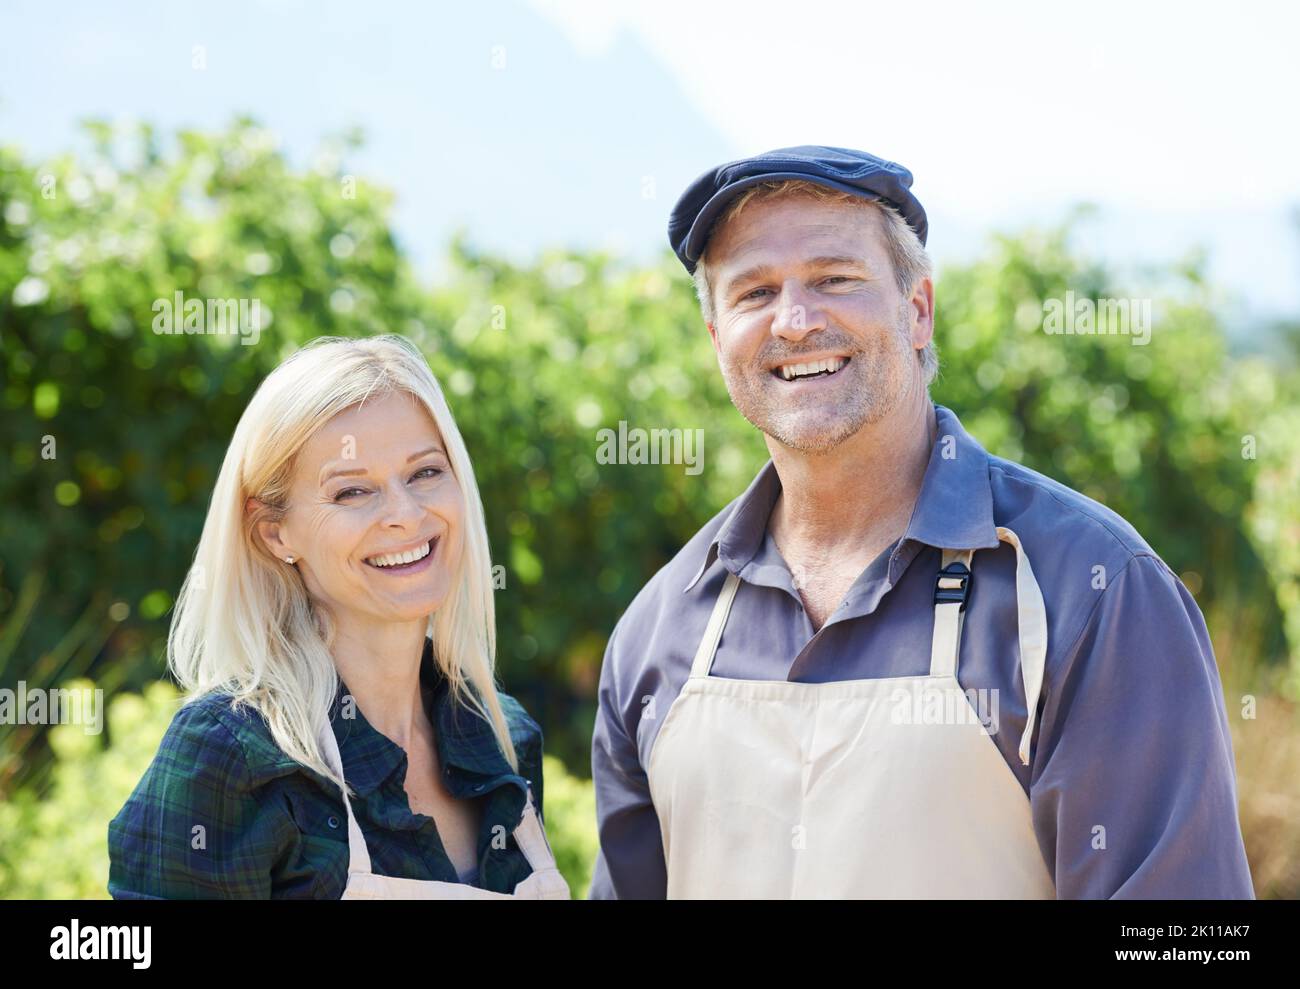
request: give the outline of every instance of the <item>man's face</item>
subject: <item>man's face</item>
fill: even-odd
[[[929,283],[914,301],[900,295],[877,211],[799,196],[751,203],[715,231],[708,249],[717,321],[710,329],[732,403],[754,426],[786,446],[806,452],[826,451],[853,435],[864,425],[882,419],[914,387],[923,388],[916,351],[930,340]],[[836,370],[789,378],[790,373],[810,371],[826,360]]]

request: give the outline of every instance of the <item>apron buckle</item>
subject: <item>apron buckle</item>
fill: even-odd
[[[960,611],[965,609],[972,575],[968,567],[960,562],[954,561],[939,571],[934,597],[934,604],[957,603]]]

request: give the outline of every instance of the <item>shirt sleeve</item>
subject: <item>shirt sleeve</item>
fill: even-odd
[[[617,668],[619,664],[618,627],[607,645],[600,676],[597,714],[592,743],[592,772],[595,791],[600,849],[594,867],[588,899],[665,899],[667,883],[659,820],[650,797],[648,780],[642,768],[634,735],[626,729],[617,688]]]
[[[108,892],[114,899],[235,899],[270,898],[273,866],[279,852],[275,827],[257,801],[241,743],[202,701],[182,707],[173,718],[153,760],[130,797],[108,826],[109,873]]]
[[[1158,557],[1138,554],[1106,585],[1066,659],[1046,700],[1031,785],[1032,814],[1039,845],[1054,876],[1059,899],[1251,899],[1255,896],[1239,823],[1233,749],[1219,674],[1203,616],[1188,590]]]

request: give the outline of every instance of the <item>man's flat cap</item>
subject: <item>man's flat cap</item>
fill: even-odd
[[[857,150],[820,146],[800,146],[780,149],[720,165],[704,173],[689,186],[674,206],[669,221],[669,241],[688,272],[693,273],[707,242],[712,226],[730,201],[747,188],[768,180],[801,179],[866,198],[883,201],[894,207],[925,245],[928,229],[924,208],[911,192],[912,173],[903,166]]]

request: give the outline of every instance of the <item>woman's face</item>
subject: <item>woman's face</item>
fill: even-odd
[[[269,548],[281,559],[293,555],[310,594],[343,624],[423,620],[441,606],[459,569],[463,548],[464,501],[437,426],[418,399],[406,393],[393,393],[341,412],[315,433],[297,457],[286,517],[279,526],[264,523],[261,530]]]

